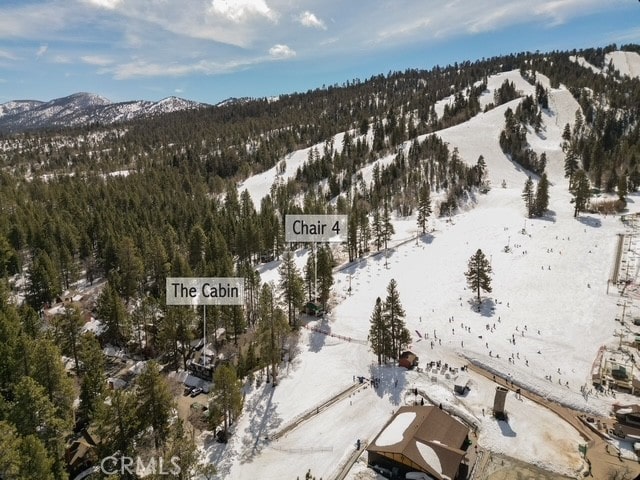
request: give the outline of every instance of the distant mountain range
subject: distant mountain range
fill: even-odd
[[[103,96],[83,92],[45,102],[34,100],[15,100],[0,105],[0,132],[9,133],[24,131],[87,125],[93,123],[107,124],[179,111],[209,107],[210,105],[175,97],[168,97],[156,102],[142,100],[114,103]]]

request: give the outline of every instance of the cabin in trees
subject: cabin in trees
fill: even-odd
[[[305,304],[303,308],[303,313],[310,315],[319,317],[323,315],[324,314],[324,310],[321,304],[317,302],[310,301]]]
[[[67,444],[65,452],[65,458],[69,469],[73,476],[75,476],[90,467],[95,465],[98,459],[97,446],[99,439],[92,428],[83,429],[83,430]]]
[[[410,370],[418,366],[419,358],[413,353],[409,351],[406,351],[401,354],[398,362],[399,366],[404,367]]]
[[[422,472],[437,480],[465,478],[465,467],[461,468],[466,454],[469,429],[462,423],[436,406],[402,406],[367,448],[369,465],[381,467],[389,470],[402,478],[409,472]]]

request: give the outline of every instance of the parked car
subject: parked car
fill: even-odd
[[[199,387],[194,389],[193,389],[190,394],[191,397],[195,397],[199,395],[199,394],[203,392],[203,389]]]

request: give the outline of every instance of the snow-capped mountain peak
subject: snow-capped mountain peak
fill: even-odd
[[[78,126],[93,123],[109,124],[120,121],[130,120],[136,118],[169,113],[177,111],[207,107],[208,105],[172,96],[156,102],[142,100],[114,103],[104,96],[85,92],[80,92],[45,102],[34,100],[15,100],[0,105],[0,131],[11,132],[58,127]]]

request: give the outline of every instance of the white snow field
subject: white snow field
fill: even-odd
[[[615,51],[605,54],[605,64],[607,64],[611,61],[616,69],[619,71],[622,76],[636,77],[640,77],[640,55],[636,52]]]
[[[551,209],[543,219],[527,219],[521,194],[528,173],[510,161],[499,149],[498,136],[504,124],[504,110],[517,106],[518,99],[437,134],[453,147],[457,147],[463,160],[474,165],[481,153],[487,162],[492,188],[487,195],[476,195],[476,206],[447,219],[430,219],[431,233],[415,240],[415,217],[396,219],[396,236],[386,258],[383,252],[360,260],[335,274],[335,306],[327,318],[310,321],[307,327],[316,327],[329,335],[301,328],[300,353],[282,369],[278,387],[262,383],[247,390],[244,412],[236,423],[230,443],[207,445],[205,453],[218,467],[220,479],[301,479],[309,469],[316,478],[332,478],[354,451],[356,440],[371,441],[399,406],[412,399],[414,387],[467,422],[478,426],[479,444],[485,448],[565,474],[575,475],[583,467],[577,448],[582,439],[574,429],[547,409],[509,393],[506,404],[510,422],[497,422],[490,414],[496,384],[472,372],[463,372],[471,390],[464,396],[453,395],[453,386],[461,374],[426,368],[434,360],[459,368],[472,360],[547,398],[584,411],[607,415],[613,403],[636,403],[627,395],[583,394],[581,387],[591,388],[591,368],[600,346],[617,347],[615,332],[620,309],[617,288],[607,286],[615,258],[617,235],[625,231],[619,217],[584,214],[574,219],[567,181],[564,177],[560,135],[566,123],[572,124],[578,105],[564,87],[550,90],[550,109],[543,114],[544,127],[539,136],[530,131],[529,142],[537,153],[547,152]],[[410,349],[420,357],[421,372],[379,365],[366,343],[371,313],[377,297],[385,298],[388,281],[395,278],[413,341]],[[474,293],[467,289],[465,275],[468,258],[481,248],[493,265],[492,293],[485,294],[482,311],[475,311]],[[357,376],[380,378],[378,389],[366,385],[313,415],[318,406],[358,382]],[[274,171],[244,181],[256,204],[269,189]],[[499,86],[506,77],[516,82],[519,89],[533,88],[512,71],[490,79],[490,85]],[[287,175],[307,159],[308,148],[287,157]],[[306,413],[312,416],[277,440],[265,441]],[[277,261],[261,267],[262,280],[277,280]],[[360,461],[348,477],[354,479],[365,470]],[[630,197],[629,210],[638,210],[638,196]],[[298,251],[297,264],[303,266],[306,252]]]

